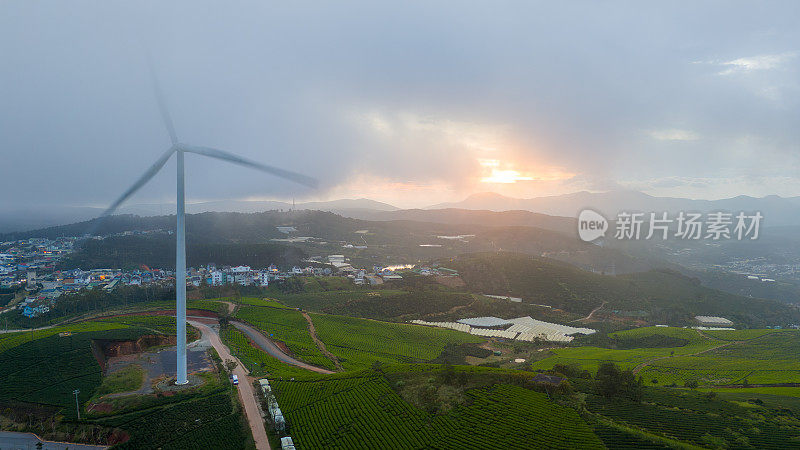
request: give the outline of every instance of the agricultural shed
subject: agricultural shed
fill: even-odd
[[[710,316],[705,316],[699,315],[694,317],[699,323],[703,325],[718,326],[728,326],[733,325],[733,322],[728,319],[722,317]]]
[[[456,322],[468,325],[472,327],[486,328],[499,327],[506,326],[514,324],[507,320],[495,317],[481,317],[473,318],[461,319]]]

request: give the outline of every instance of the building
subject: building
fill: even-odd
[[[213,286],[219,286],[223,284],[226,280],[225,274],[218,270],[213,270],[209,276],[209,284]]]

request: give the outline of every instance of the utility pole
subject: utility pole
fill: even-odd
[[[79,421],[80,419],[80,411],[79,407],[78,394],[80,393],[79,389],[75,389],[73,392],[74,396],[75,395],[76,407],[77,417]]]

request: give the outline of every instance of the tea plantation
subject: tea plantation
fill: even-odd
[[[274,383],[279,401],[290,425],[290,432],[299,448],[434,448],[449,449],[472,448],[586,448],[603,448],[602,442],[574,410],[548,400],[547,395],[517,386],[502,384],[468,390],[464,404],[443,415],[429,414],[408,403],[391,388],[388,379],[377,374],[368,373],[358,376],[323,379],[316,381],[278,381]]]

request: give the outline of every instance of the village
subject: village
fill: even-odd
[[[58,268],[58,262],[77,249],[80,244],[81,237],[64,237],[56,239],[36,238],[0,243],[0,248],[4,249],[0,255],[0,289],[5,293],[24,292],[24,299],[18,302],[10,301],[5,305],[0,304],[0,314],[16,309],[20,309],[25,317],[32,318],[48,313],[61,296],[82,290],[99,288],[111,291],[120,286],[167,286],[175,284],[175,270],[141,266],[137,269],[99,268],[84,270],[79,268],[64,270]],[[329,276],[346,277],[356,285],[376,285],[403,278],[397,272],[402,269],[410,269],[411,265],[363,268],[353,267],[344,255],[314,256],[305,260],[303,266],[279,267],[273,264],[263,268],[257,268],[246,265],[230,266],[218,266],[213,263],[198,267],[188,267],[186,275],[187,284],[195,287],[231,285],[267,287],[272,283],[300,276]],[[414,271],[422,275],[450,275],[445,268],[418,267]]]

